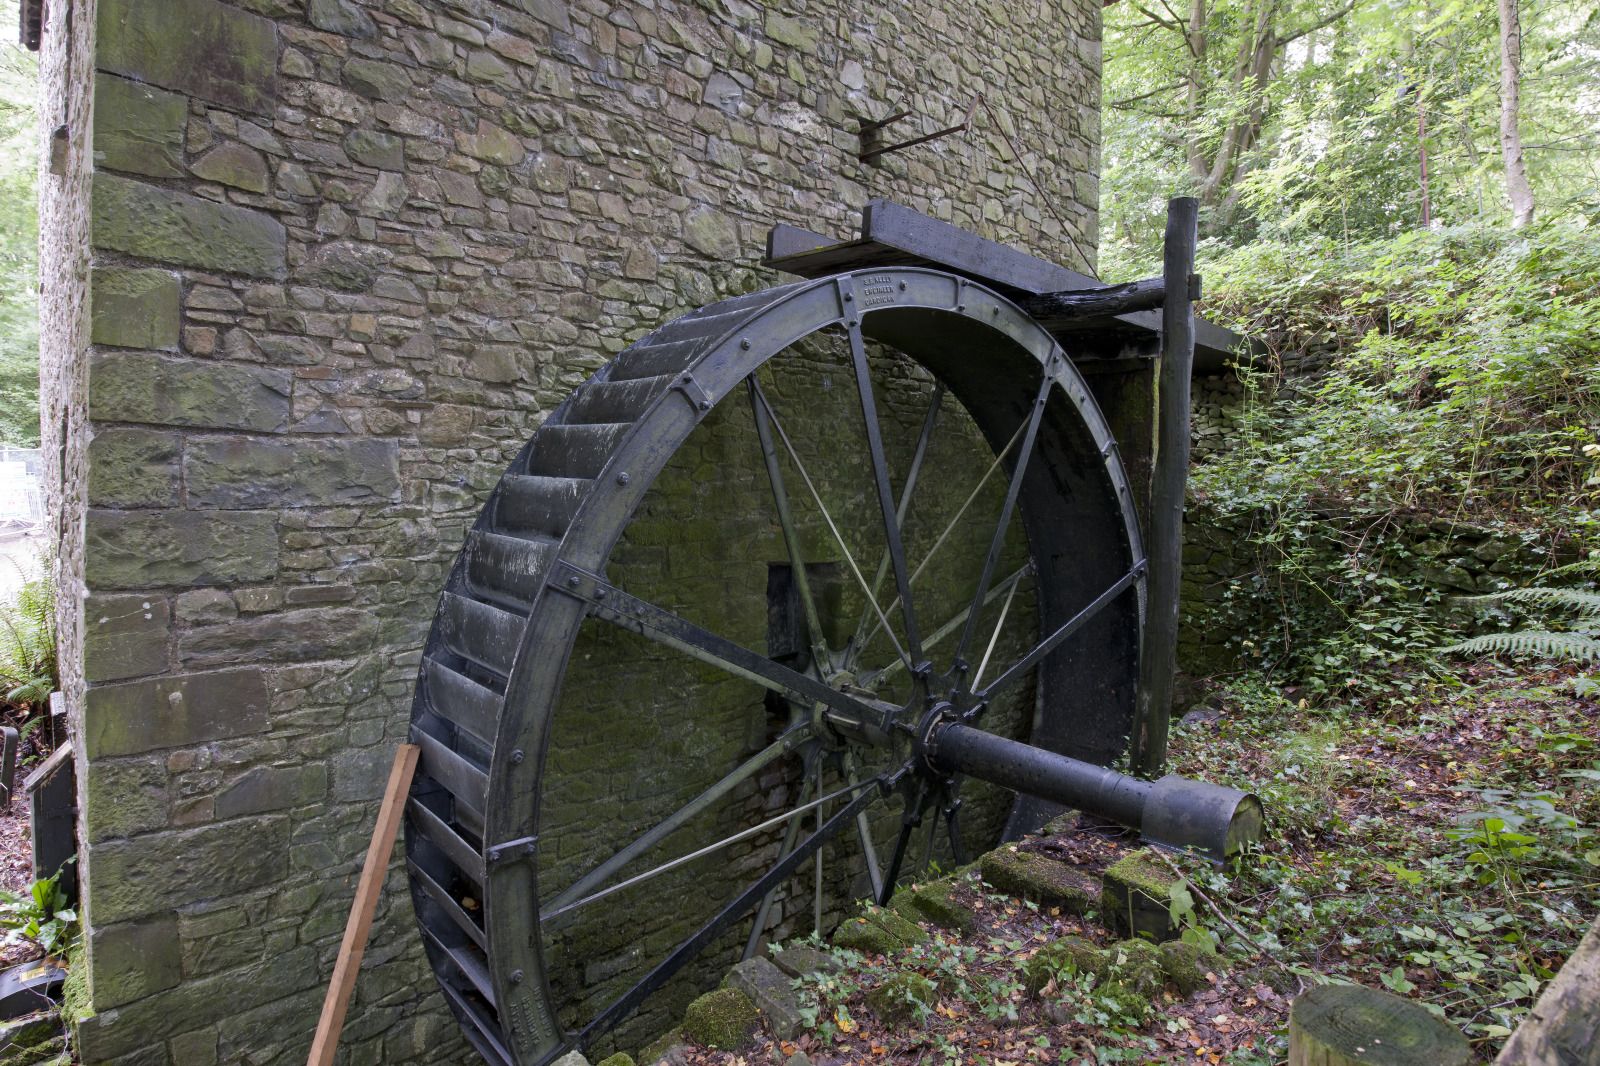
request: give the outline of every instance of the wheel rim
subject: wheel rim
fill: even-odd
[[[547,420],[495,489],[449,578],[420,671],[412,728],[424,755],[407,814],[408,869],[429,959],[470,1040],[489,1061],[542,1065],[575,1044],[586,1046],[634,1011],[650,991],[732,927],[705,928],[634,966],[629,991],[564,1017],[546,951],[546,931],[630,879],[643,847],[540,896],[540,870],[557,871],[553,832],[538,836],[549,787],[551,738],[570,658],[585,622],[641,631],[654,642],[785,694],[784,707],[805,707],[761,766],[802,751],[811,788],[827,794],[822,740],[874,708],[857,671],[885,692],[898,685],[892,741],[830,738],[828,747],[877,764],[852,766],[867,783],[744,839],[792,835],[797,847],[730,898],[758,936],[763,927],[751,917],[819,846],[855,825],[888,776],[908,808],[920,810],[944,784],[916,771],[914,733],[925,706],[975,716],[1000,697],[986,690],[1033,681],[1032,742],[1077,757],[1108,763],[1124,748],[1131,716],[1142,603],[1141,551],[1128,483],[1113,440],[1081,377],[1050,336],[1015,306],[984,287],[935,271],[908,268],[866,271],[772,289],[707,306],[645,337],[595,374]],[[882,522],[883,556],[856,560],[839,535],[851,583],[884,590],[874,608],[863,594],[863,627],[887,633],[896,681],[872,675],[860,644],[820,642],[810,569],[790,566],[810,644],[808,673],[791,670],[610,583],[602,574],[650,488],[704,420],[730,400],[744,400],[759,439],[787,559],[809,562],[783,506],[809,499],[826,508],[788,431],[800,421],[761,389],[761,370],[780,352],[830,327],[844,335],[867,453],[868,495]],[[955,397],[996,456],[1002,517],[982,556],[966,616],[924,618],[902,529],[915,455],[926,452],[943,391]],[[879,341],[914,361],[937,383],[909,463],[890,471],[866,347]],[[1056,633],[1099,596],[1099,615],[1058,645],[1034,644],[1034,663],[996,656],[998,636],[1024,582],[1030,583],[1040,634]],[[1008,529],[1020,529],[1032,558],[1030,575],[1005,570]],[[1048,812],[1023,798],[1011,810],[1009,832],[1032,827]],[[1103,597],[1118,580],[1136,594]],[[883,866],[907,850],[904,831]],[[999,609],[992,637],[980,620]],[[794,830],[812,818],[824,831]]]

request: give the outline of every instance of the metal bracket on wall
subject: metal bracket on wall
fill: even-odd
[[[960,132],[964,132],[970,128],[977,108],[982,99],[981,94],[975,95],[960,123],[914,138],[890,145],[881,144],[882,132],[890,125],[908,117],[913,113],[909,110],[903,110],[876,121],[864,123],[859,130],[861,141],[860,161],[875,164],[882,155],[898,151]]]

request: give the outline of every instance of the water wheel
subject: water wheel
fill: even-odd
[[[959,721],[1104,766],[1126,747],[1138,668],[1143,561],[1129,483],[1106,425],[1068,354],[1017,306],[983,286],[934,270],[891,267],[793,284],[714,303],[670,323],[615,356],[553,412],[500,479],[449,576],[421,665],[412,729],[424,752],[407,811],[407,867],[431,965],[473,1045],[491,1062],[536,1066],[572,1048],[638,1047],[762,940],[826,931],[854,898],[886,895],[896,881],[931,861],[947,867],[1043,820],[1051,808],[941,769],[929,754],[936,726]]]

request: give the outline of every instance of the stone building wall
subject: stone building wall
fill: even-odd
[[[966,4],[559,3],[554,0],[52,0],[46,34],[47,95],[61,117],[45,194],[45,419],[65,589],[86,588],[81,628],[69,596],[62,644],[84,792],[80,815],[93,1017],[78,1026],[83,1062],[193,1065],[302,1062],[390,756],[406,729],[417,655],[448,565],[500,468],[573,385],[636,337],[693,306],[777,280],[757,266],[766,226],[778,220],[843,235],[868,197],[883,196],[1072,266],[1096,240],[1100,7],[1085,0]],[[426,972],[398,871],[391,874],[345,1037],[349,1062],[469,1062]],[[992,128],[866,167],[856,160],[858,123],[909,107],[922,130],[945,124],[981,90],[1002,114],[1055,204],[1050,210]],[[82,314],[92,241],[92,317]]]

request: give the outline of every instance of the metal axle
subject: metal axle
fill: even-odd
[[[927,731],[923,744],[924,759],[939,774],[964,774],[1105,818],[1139,831],[1146,840],[1179,850],[1197,850],[1217,862],[1261,836],[1264,809],[1256,796],[1230,788],[1171,775],[1148,782],[1087,762],[1005,738],[946,719]]]

